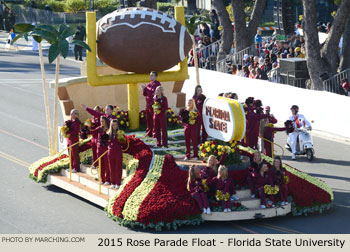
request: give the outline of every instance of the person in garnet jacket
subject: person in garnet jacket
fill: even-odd
[[[266,185],[273,185],[272,177],[268,171],[269,171],[267,164],[263,164],[260,169],[258,173],[256,174],[255,191],[256,189],[255,193],[260,199],[261,204],[261,208],[266,208],[266,197],[267,195],[265,194],[264,187]]]
[[[257,108],[254,107],[254,98],[252,97],[248,97],[245,102],[247,106],[246,111],[246,144],[250,147],[254,149],[257,149],[258,140],[259,132],[259,124],[260,120],[261,120],[268,117],[268,115],[264,114],[259,114],[253,111]]]
[[[260,123],[260,135],[265,139],[269,140],[270,142],[266,141],[262,139],[261,143],[263,143],[263,148],[261,148],[262,150],[265,154],[266,155],[271,157],[272,153],[272,147],[270,141],[271,142],[273,143],[274,139],[274,135],[276,131],[277,132],[285,131],[288,129],[285,127],[280,128],[278,127],[274,127],[273,124],[277,123],[277,119],[271,114],[270,113],[270,107],[266,105],[265,112],[269,117],[265,119],[263,119]]]
[[[90,114],[95,117],[100,118],[101,118],[101,116],[107,117],[110,122],[112,119],[116,119],[116,117],[112,114],[113,112],[113,105],[107,105],[105,108],[105,113],[100,112],[92,109],[88,107],[84,104],[81,104],[81,107],[87,111]]]
[[[193,151],[193,156],[197,161],[198,159],[197,139],[197,135],[198,119],[197,121],[198,113],[195,104],[194,99],[189,99],[188,102],[186,109],[182,109],[180,112],[180,120],[184,125],[185,144],[186,148],[186,155],[184,159],[184,160],[188,160],[191,156],[191,143],[192,141]],[[193,118],[190,117],[195,117]]]
[[[120,187],[122,178],[122,160],[123,160],[121,147],[117,136],[118,128],[118,120],[115,119],[111,121],[110,127],[108,132],[109,138],[108,151],[107,158],[108,156],[109,170],[111,187],[112,189],[114,188],[118,189]]]
[[[107,150],[109,137],[107,133],[107,131],[109,127],[110,122],[107,117],[103,116],[100,118],[101,125],[90,132],[92,132],[92,134],[97,134],[98,138],[97,147],[97,155],[99,159]],[[103,184],[108,185],[110,184],[110,174],[109,170],[107,154],[105,154],[101,159],[101,180]]]
[[[282,206],[287,205],[288,205],[288,198],[287,200],[288,194],[288,190],[287,181],[285,181],[285,176],[287,176],[285,169],[282,166],[282,161],[280,157],[278,156],[274,158],[273,166],[270,170],[270,173],[272,177],[273,183],[274,185],[278,185],[279,187],[279,195],[282,202],[281,204]]]
[[[157,140],[156,147],[158,147],[162,146],[166,147],[168,146],[167,141],[167,129],[166,112],[168,108],[168,104],[167,99],[164,95],[163,90],[164,89],[160,86],[156,88],[154,99],[154,104],[152,105],[154,113],[153,116],[153,125],[155,133],[155,136]]]
[[[155,94],[155,91],[157,87],[161,86],[160,82],[157,81],[158,73],[154,71],[153,70],[150,74],[150,81],[147,85],[142,87],[143,91],[143,96],[147,97],[146,98],[146,110],[145,108],[146,114],[146,121],[147,127],[146,132],[146,136],[151,137],[155,137],[153,127],[154,124],[153,119],[153,110],[152,106],[154,102],[153,98]]]
[[[260,169],[264,163],[262,159],[261,155],[262,154],[258,151],[254,153],[253,159],[249,168],[249,172],[247,177],[247,181],[250,189],[251,194],[251,198],[255,198],[256,194],[255,196],[256,189],[255,187],[256,183],[257,175],[258,174]]]
[[[218,174],[216,182],[216,194],[217,200],[221,200],[224,206],[224,212],[231,212],[230,200],[231,196],[232,180],[232,179],[228,177],[228,171],[226,167],[222,165],[221,165],[218,170]],[[221,195],[221,199],[219,199],[220,194]]]
[[[203,123],[203,118],[202,113],[203,109],[203,105],[206,98],[206,96],[202,94],[202,87],[199,85],[197,85],[195,89],[195,92],[193,96],[194,102],[195,100],[196,107],[198,111],[198,118],[197,137],[197,143],[203,143],[208,140],[207,139],[208,136]],[[202,140],[200,133],[202,130]]]
[[[189,169],[189,175],[188,179],[187,188],[191,195],[196,201],[200,209],[202,209],[203,213],[206,214],[211,214],[211,211],[209,205],[208,199],[203,187],[202,182],[202,180],[200,176],[200,168],[196,166],[191,166]]]
[[[71,120],[65,122],[69,129],[67,133],[69,136],[67,139],[67,147],[69,147],[75,144],[76,145],[71,148],[71,155],[70,159],[72,170],[72,172],[78,172],[80,167],[79,148],[79,144],[75,143],[79,142],[79,134],[81,126],[81,123],[79,119],[79,114],[77,110],[76,109],[72,109],[70,113],[71,119]]]
[[[96,132],[94,132],[90,135],[92,135],[91,139],[91,143],[93,156],[93,162],[95,162],[96,161],[98,157],[97,155],[97,151],[98,133]],[[100,117],[92,116],[91,121],[91,125],[90,130],[93,130],[100,126]],[[95,111],[100,112],[101,112],[101,108],[98,106],[97,105],[94,109]]]

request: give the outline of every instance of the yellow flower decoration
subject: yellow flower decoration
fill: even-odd
[[[124,121],[121,121],[120,124],[123,125],[124,123]]]
[[[170,122],[173,120],[170,118],[167,120]]]
[[[214,150],[215,146],[214,143],[213,145],[212,143],[211,148],[213,148]]]
[[[210,147],[207,147],[206,150],[208,152],[212,151],[211,150]]]
[[[115,116],[116,114],[115,110],[113,113],[112,111],[112,115]]]
[[[120,118],[120,115],[118,115],[117,118]]]
[[[160,114],[161,112],[161,107],[160,103],[156,102],[152,105],[153,110],[155,114]]]
[[[287,184],[290,182],[289,178],[286,174],[283,178],[284,178],[284,183]]]
[[[205,192],[209,191],[209,187],[207,186],[206,179],[202,179],[202,184],[204,191]]]

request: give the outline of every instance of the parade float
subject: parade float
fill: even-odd
[[[175,229],[184,225],[198,225],[204,221],[228,221],[265,218],[287,215],[306,215],[310,213],[320,213],[332,207],[333,193],[324,182],[284,163],[288,179],[289,204],[282,206],[278,201],[274,207],[260,209],[260,199],[252,199],[247,184],[249,161],[255,151],[238,143],[245,137],[245,116],[243,106],[232,99],[206,99],[203,110],[203,119],[205,127],[211,138],[200,146],[201,160],[183,161],[185,147],[183,129],[178,126],[177,109],[184,106],[185,98],[181,91],[182,83],[188,76],[186,58],[188,51],[188,35],[184,27],[184,13],[181,7],[176,9],[176,19],[155,10],[140,8],[123,9],[109,14],[96,23],[95,13],[91,12],[87,13],[88,43],[92,51],[87,54],[86,77],[76,78],[72,80],[61,80],[59,90],[60,102],[64,118],[69,110],[88,100],[91,106],[111,104],[116,104],[114,112],[126,134],[122,134],[123,166],[123,181],[120,189],[112,189],[101,184],[99,173],[100,169],[92,167],[92,154],[90,138],[82,139],[79,143],[79,153],[81,164],[81,172],[71,173],[69,156],[64,149],[59,153],[39,160],[29,167],[30,178],[39,183],[51,183],[104,208],[108,216],[113,220],[131,228]],[[169,148],[156,148],[154,138],[143,138],[144,132],[138,130],[144,122],[145,115],[139,106],[143,100],[139,93],[138,83],[147,83],[149,69],[144,68],[146,64],[139,64],[130,70],[127,63],[115,62],[112,56],[100,51],[102,42],[107,48],[114,35],[106,32],[125,26],[126,32],[135,32],[137,28],[150,23],[164,33],[176,33],[170,40],[177,40],[170,46],[176,49],[171,63],[164,62],[159,66],[151,66],[153,70],[159,70],[159,80],[165,88],[171,91],[169,106],[175,109],[167,112],[168,127],[174,127],[168,131]],[[188,169],[190,165],[203,166],[206,159],[211,153],[219,158],[225,153],[227,157],[225,165],[229,168],[229,176],[234,182],[239,200],[232,202],[231,212],[224,212],[220,201],[210,198],[211,215],[203,214],[187,189]],[[96,54],[115,69],[105,66],[97,67]],[[263,160],[271,166],[273,161],[271,157],[262,155]],[[147,58],[154,53],[151,42],[146,48],[150,48],[151,54],[141,56]],[[88,118],[87,114],[81,113],[82,122]],[[178,63],[175,69],[167,70]],[[118,46],[128,42],[122,40]]]

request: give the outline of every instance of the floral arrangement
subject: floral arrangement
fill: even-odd
[[[125,130],[129,127],[129,120],[128,111],[121,110],[120,107],[116,106],[115,105],[112,114],[113,115],[115,116],[118,121],[119,125],[119,128]]]
[[[131,136],[127,136],[129,142],[132,147],[129,154],[133,154],[134,158],[139,160],[138,165],[135,171],[129,175],[117,195],[110,199],[109,203],[106,208],[107,213],[110,218],[117,220],[123,225],[133,227],[154,228],[159,231],[164,227],[168,229],[175,229],[179,226],[184,225],[197,225],[202,221],[200,217],[200,210],[192,198],[186,187],[187,183],[188,172],[180,170],[177,166],[173,157],[169,155],[163,156],[155,155],[152,162],[152,153],[147,145],[138,139]],[[151,164],[151,170],[148,169]]]
[[[283,175],[284,184],[289,184],[290,181],[288,176],[286,174],[284,177]]]
[[[277,185],[273,186],[269,185],[265,185],[264,188],[264,193],[268,194],[269,195],[276,195],[279,191],[279,186]]]
[[[44,158],[39,160],[40,161],[35,162],[29,167],[30,177],[31,178],[35,181],[39,183],[46,183],[47,179],[47,175],[60,172],[61,169],[68,169],[69,167],[69,157],[64,154],[60,156],[56,155]],[[83,164],[91,164],[92,158],[92,152],[91,148],[79,153],[80,161]]]
[[[167,121],[167,125],[169,128],[178,126],[179,124],[179,120],[175,113],[174,113],[173,109],[169,108],[166,112]]]
[[[60,132],[61,133],[63,137],[68,138],[71,136],[68,133],[70,129],[72,122],[71,120],[66,120],[68,121],[65,121],[64,125],[61,127]]]
[[[126,143],[125,131],[121,130],[118,130],[117,133],[117,138],[120,143]]]
[[[221,190],[217,190],[216,193],[215,197],[217,201],[227,201],[230,199],[230,195],[227,191],[224,195],[223,192]]]
[[[90,128],[94,125],[93,124],[90,118],[89,118],[84,122],[84,126],[86,126]]]
[[[159,114],[161,113],[161,107],[160,103],[156,101],[152,106],[153,110],[154,113],[158,115]]]
[[[200,156],[204,158],[208,158],[211,155],[215,155],[219,161],[225,153],[225,158],[223,164],[226,165],[236,164],[241,162],[240,158],[240,154],[239,150],[237,150],[236,146],[236,142],[229,143],[216,141],[206,141],[205,143],[201,144],[199,148],[200,152]]]
[[[139,120],[140,126],[142,125],[146,125],[146,112],[147,111],[143,110],[139,112]]]
[[[194,125],[196,122],[197,116],[198,118],[198,113],[194,111],[190,111],[189,114],[189,123],[190,125]]]

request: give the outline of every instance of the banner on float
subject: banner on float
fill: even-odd
[[[203,121],[205,129],[209,136],[227,142],[232,141],[230,140],[239,141],[244,138],[246,129],[246,123],[245,112],[243,106],[238,101],[231,99],[221,97],[216,99],[210,98],[206,99],[204,103],[202,112],[203,116]]]

